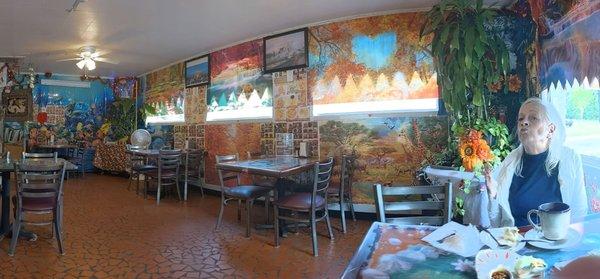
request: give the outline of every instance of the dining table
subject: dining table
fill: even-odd
[[[360,245],[342,274],[341,278],[369,278],[374,274],[384,273],[389,278],[477,278],[475,271],[475,257],[462,257],[456,254],[444,251],[433,247],[421,239],[436,230],[438,227],[423,225],[403,225],[388,223],[374,222],[366,233]],[[535,247],[529,242],[521,249],[515,252],[521,256],[531,256],[544,260],[548,266],[543,275],[550,276],[569,262],[578,258],[591,255],[600,255],[600,214],[592,214],[587,216],[581,221],[571,224],[570,228],[578,232],[580,237],[573,245],[556,249],[543,249]],[[393,264],[388,260],[393,258],[397,260]],[[482,249],[489,248],[483,245]]]
[[[11,190],[10,186],[15,183],[10,183],[11,173],[14,172],[15,167],[15,163],[28,164],[37,164],[60,163],[66,163],[66,171],[72,170],[76,170],[79,168],[67,160],[60,158],[55,159],[53,158],[38,158],[13,160],[9,158],[0,160],[0,171],[2,179],[1,200],[2,203],[0,217],[1,215],[0,224],[0,236],[4,236],[11,232],[10,214],[11,210],[10,205],[10,196]],[[23,230],[19,235],[30,238],[34,235]]]

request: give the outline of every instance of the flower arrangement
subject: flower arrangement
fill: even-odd
[[[462,165],[466,171],[480,170],[484,163],[492,163],[495,157],[491,150],[491,149],[486,140],[482,138],[482,132],[472,129],[467,129],[463,135],[459,139],[459,155],[462,161]]]

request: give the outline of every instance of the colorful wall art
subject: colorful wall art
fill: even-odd
[[[373,183],[412,185],[415,177],[415,172],[425,165],[434,163],[436,154],[443,150],[447,144],[448,128],[448,121],[445,117],[402,118],[394,117],[390,118],[373,118],[358,120],[328,121],[319,123],[320,153],[321,158],[332,156],[339,159],[342,154],[357,153],[357,167],[354,176],[353,194],[355,203],[373,203],[372,188]],[[339,165],[333,177],[335,183],[339,178]]]
[[[184,89],[184,82],[183,71],[184,63],[179,63],[174,65],[161,69],[146,75],[142,80],[145,81],[141,88],[145,89],[144,96],[144,102],[153,106],[156,111],[156,115],[149,115],[146,122],[153,123],[163,123],[184,122],[184,100],[185,96]]]
[[[309,69],[308,84],[313,100],[313,115],[317,115],[335,112],[339,113],[363,111],[379,111],[388,110],[396,111],[421,109],[431,111],[437,111],[438,88],[431,58],[426,50],[427,42],[419,39],[419,29],[424,19],[422,13],[405,13],[399,14],[364,18],[328,24],[309,28]]]
[[[253,153],[261,151],[261,124],[257,123],[238,123],[240,124],[207,125],[205,129],[205,144],[208,154],[205,160],[206,172],[206,182],[215,185],[220,185],[219,179],[215,167],[215,155],[220,155],[237,154],[242,158],[246,159],[248,150]],[[249,179],[242,183],[251,183]]]
[[[207,101],[208,106],[207,121],[247,118],[272,118],[272,79],[270,74],[262,75],[262,69],[263,41],[260,39],[244,43],[215,52],[210,54],[211,82],[208,90]]]

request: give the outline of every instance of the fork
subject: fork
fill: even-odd
[[[490,235],[492,239],[496,242],[499,248],[509,248],[512,246],[508,245],[499,243],[499,242],[496,238],[488,229],[489,228],[484,227],[480,227],[481,230],[484,231]]]

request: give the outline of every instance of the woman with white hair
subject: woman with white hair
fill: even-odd
[[[551,202],[563,202],[570,206],[572,219],[577,219],[587,214],[587,201],[581,160],[580,156],[571,149],[563,146],[566,137],[565,132],[565,126],[559,114],[551,104],[538,98],[530,98],[521,105],[518,117],[517,128],[520,145],[508,155],[493,173],[485,172],[490,203],[489,209],[491,226],[495,227],[528,225],[527,216],[528,210],[537,209],[540,204]]]

